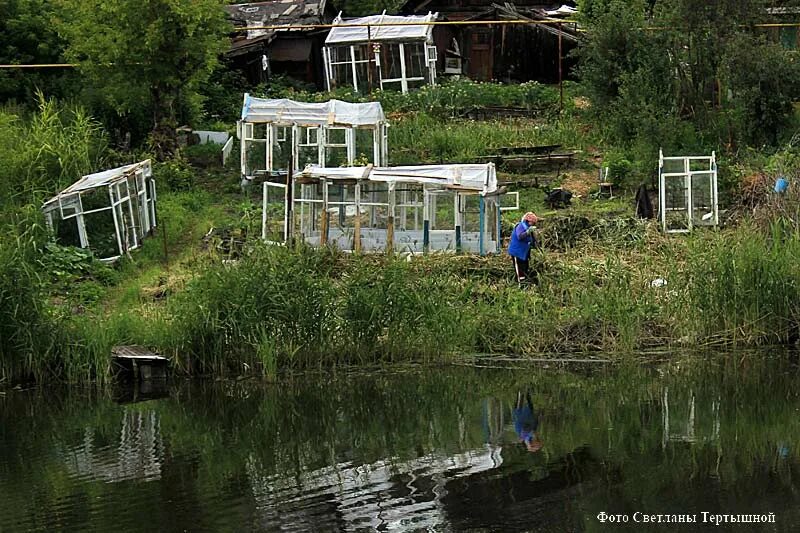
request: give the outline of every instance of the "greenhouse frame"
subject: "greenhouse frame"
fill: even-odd
[[[369,93],[376,89],[387,90],[399,90],[403,92],[426,85],[435,85],[437,52],[433,37],[433,22],[437,19],[438,13],[416,16],[386,16],[385,11],[381,14],[343,21],[340,14],[333,22],[333,27],[327,36],[323,50],[327,87],[329,91],[340,87],[352,87],[356,92]]]
[[[519,207],[501,205],[502,191],[498,189],[494,164],[479,164],[382,167],[367,166],[344,168],[329,168],[309,166],[288,185],[263,183],[262,237],[269,242],[282,243],[290,239],[299,239],[313,246],[331,245],[345,251],[361,252],[388,251],[419,253],[441,251],[478,253],[482,255],[500,250],[500,212]],[[291,204],[284,200],[291,197]]]
[[[79,180],[43,204],[42,209],[47,224],[56,242],[65,245],[71,245],[90,250],[102,261],[113,261],[126,253],[139,247],[142,241],[156,226],[156,191],[150,159],[140,162],[84,176]]]
[[[253,97],[245,93],[241,119],[236,126],[241,145],[241,172],[244,180],[253,180],[258,177],[267,178],[285,175],[292,160],[293,171],[297,172],[309,164],[328,166],[352,165],[356,163],[383,165],[387,164],[387,134],[388,128],[382,107],[379,102],[352,103],[335,100],[319,103],[298,102],[287,99],[265,99]]]
[[[698,226],[717,227],[719,223],[718,194],[718,171],[715,152],[708,156],[681,156],[665,157],[661,149],[659,155],[659,214],[662,230],[666,233],[688,233]]]

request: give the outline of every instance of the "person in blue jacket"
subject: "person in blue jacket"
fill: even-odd
[[[529,280],[529,262],[531,249],[539,247],[535,234],[538,217],[532,212],[527,212],[519,223],[514,227],[508,249],[508,253],[512,259],[517,279],[521,286]]]

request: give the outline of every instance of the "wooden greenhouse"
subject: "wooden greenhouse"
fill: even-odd
[[[143,240],[156,226],[156,191],[150,160],[140,162],[85,176],[46,202],[42,208],[46,221],[57,243],[89,249],[101,260],[113,261],[129,251],[138,248]]]
[[[269,242],[283,242],[289,238],[300,239],[314,246],[332,245],[342,250],[360,252],[389,250],[414,253],[445,251],[486,254],[500,250],[500,214],[502,210],[494,165],[490,163],[385,167],[366,166],[343,168],[309,166],[286,185],[268,182],[263,184],[263,204],[262,237]]]
[[[294,171],[298,171],[309,164],[324,166],[352,165],[358,162],[385,165],[387,160],[387,126],[382,107],[379,102],[351,103],[335,100],[319,103],[296,102],[288,99],[261,99],[245,94],[241,119],[237,128],[241,142],[241,171],[244,181],[285,175],[291,160]]]
[[[328,90],[344,87],[351,87],[357,92],[368,93],[376,89],[387,90],[398,90],[405,93],[410,89],[435,84],[436,74],[437,49],[433,40],[433,23],[439,14],[432,13],[416,16],[392,16],[380,14],[343,21],[340,14],[333,22],[333,27],[327,36],[323,50],[323,58],[326,68],[326,78]]]

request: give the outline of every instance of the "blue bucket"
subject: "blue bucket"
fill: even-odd
[[[774,192],[781,194],[787,190],[789,183],[784,177],[780,177],[775,181]]]

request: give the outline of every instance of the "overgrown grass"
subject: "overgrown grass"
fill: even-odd
[[[461,119],[440,119],[424,113],[411,113],[394,118],[390,130],[390,164],[451,163],[474,163],[482,157],[495,155],[500,147],[530,146],[560,144],[569,149],[582,149],[586,142],[586,135],[581,132],[577,123],[571,116],[549,121],[538,121],[527,119],[480,121]]]
[[[101,164],[106,147],[106,138],[100,124],[79,107],[62,106],[51,100],[47,100],[40,94],[38,111],[26,119],[12,113],[0,110],[0,205],[11,203],[23,204],[27,202],[36,202],[49,195],[54,195],[81,176],[95,170]]]

